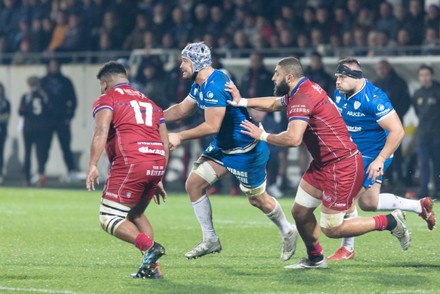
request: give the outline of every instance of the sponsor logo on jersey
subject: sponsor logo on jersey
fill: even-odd
[[[376,116],[382,116],[390,112],[392,110],[388,108],[384,110],[377,113],[376,112]]]
[[[335,100],[337,104],[338,103],[339,103],[341,99],[341,96],[336,96]]]
[[[383,104],[379,104],[377,107],[377,110],[382,111],[386,108],[385,107]]]
[[[203,94],[201,91],[199,94],[199,98],[202,102],[204,98],[203,95]]]
[[[124,91],[123,90],[119,88],[115,88],[115,91],[122,95],[123,93],[124,95]]]
[[[160,149],[152,149],[146,146],[138,148],[139,152],[143,153],[154,154],[158,154],[163,156],[165,155],[165,151]]]
[[[292,105],[292,106],[289,110],[289,114],[298,112],[305,113],[310,113],[310,109],[309,109],[304,105]]]
[[[355,101],[354,104],[354,109],[356,110],[361,106],[361,102],[357,101]]]
[[[365,117],[365,114],[361,112],[349,111],[347,111],[346,115],[354,117]]]
[[[165,170],[163,166],[153,166],[152,169],[146,171],[146,175],[149,176],[163,176],[165,172]]]
[[[358,126],[347,126],[348,131],[351,132],[360,132],[362,131],[362,127]]]
[[[206,97],[207,95],[207,98],[211,99],[215,96],[214,95],[211,91],[208,91]]]
[[[131,198],[132,195],[131,192],[126,192],[126,196],[127,198]]]
[[[248,183],[248,172],[241,171],[231,168],[227,167],[228,170],[234,175],[235,175],[240,182],[246,184]]]

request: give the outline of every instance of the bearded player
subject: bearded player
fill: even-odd
[[[304,76],[303,68],[299,60],[293,57],[287,57],[278,62],[272,79],[275,85],[274,94],[279,97],[266,97],[250,99],[241,98],[237,88],[231,83],[225,84],[235,99],[230,104],[236,106],[249,107],[264,111],[277,111],[285,109],[289,123],[286,131],[276,134],[270,134],[248,121],[243,121],[244,133],[254,138],[279,146],[298,147],[303,141],[314,159],[303,176],[297,191],[292,213],[301,236],[306,246],[308,258],[301,259],[298,263],[284,267],[290,269],[324,268],[328,267],[323,254],[323,250],[318,240],[319,230],[314,211],[322,202],[320,221],[319,225],[323,233],[330,238],[346,237],[360,235],[373,231],[388,230],[398,239],[403,250],[407,250],[410,244],[410,238],[402,211],[396,210],[387,215],[379,215],[367,218],[356,217],[345,221],[344,216],[354,203],[355,198],[362,185],[363,177],[363,164],[362,157],[356,146],[351,140],[344,122],[337,109],[325,91],[317,84],[312,82]],[[379,175],[377,171],[373,174],[374,178]]]

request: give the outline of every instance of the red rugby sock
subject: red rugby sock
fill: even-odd
[[[149,249],[153,244],[153,240],[148,237],[145,233],[139,233],[135,240],[134,244],[136,248],[140,249],[141,251],[145,251]]]
[[[375,221],[375,230],[380,231],[384,230],[386,229],[388,225],[388,221],[386,215],[378,215],[373,217]]]

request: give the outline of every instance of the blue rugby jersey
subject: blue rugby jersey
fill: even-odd
[[[378,122],[386,117],[395,111],[387,95],[380,89],[366,79],[362,89],[347,98],[345,95],[340,93],[339,90],[335,90],[334,100],[347,126],[347,128],[353,140],[357,145],[363,156],[372,158],[376,158],[385,144],[388,134],[386,130],[382,129]]]
[[[254,148],[257,143],[257,141],[240,131],[244,129],[240,125],[242,121],[251,119],[246,108],[238,107],[236,108],[229,105],[226,101],[229,100],[233,100],[231,94],[225,90],[225,84],[230,81],[229,77],[220,70],[215,70],[201,86],[194,82],[190,91],[189,96],[196,101],[198,106],[203,112],[205,108],[214,107],[226,107],[226,111],[218,134],[213,136],[217,145],[224,153],[229,154],[244,153]]]

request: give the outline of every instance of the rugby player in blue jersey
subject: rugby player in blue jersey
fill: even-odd
[[[183,50],[181,54],[182,59],[180,67],[183,73],[183,77],[194,81],[189,94],[181,103],[172,106],[164,111],[165,120],[169,122],[183,119],[194,114],[198,108],[204,112],[204,122],[193,128],[178,132],[169,134],[170,148],[174,149],[183,141],[213,135],[213,140],[209,146],[195,163],[186,183],[185,188],[189,195],[196,216],[202,229],[203,239],[195,248],[185,254],[188,259],[198,258],[210,253],[220,252],[222,248],[220,241],[214,229],[211,204],[206,192],[207,188],[230,171],[240,181],[240,188],[248,198],[250,203],[261,210],[279,229],[282,236],[281,260],[288,260],[295,252],[298,233],[296,227],[288,222],[278,202],[266,192],[266,165],[269,155],[267,144],[256,140],[242,133],[243,128],[240,124],[245,120],[251,120],[246,109],[232,107],[225,101],[232,100],[231,94],[225,91],[225,83],[230,81],[227,75],[211,66],[211,51],[204,43],[190,43]]]
[[[400,144],[404,136],[404,130],[402,124],[389,99],[386,94],[363,77],[362,68],[357,59],[348,57],[339,61],[336,70],[336,89],[334,95],[334,101],[346,124],[350,134],[363,156],[365,172],[363,186],[359,193],[359,207],[365,211],[390,210],[399,209],[416,213],[427,222],[428,227],[431,231],[435,225],[435,216],[432,208],[433,204],[431,198],[427,197],[419,200],[412,200],[403,198],[390,193],[380,193],[383,173],[391,164],[394,152]],[[355,255],[354,250],[354,237],[343,239],[341,246],[335,253],[326,259],[335,260],[353,259]],[[345,219],[358,216],[355,205],[354,210],[346,214]]]

